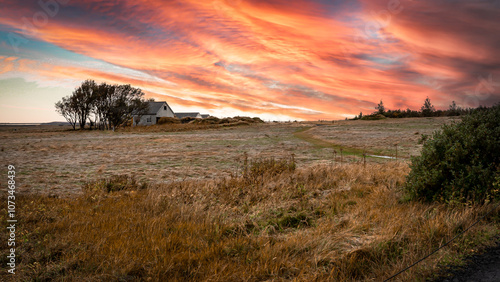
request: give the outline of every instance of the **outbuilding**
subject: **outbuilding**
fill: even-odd
[[[196,118],[202,118],[201,114],[198,112],[183,112],[181,113],[175,113],[175,116],[180,119],[187,117]]]

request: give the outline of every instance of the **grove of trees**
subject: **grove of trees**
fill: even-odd
[[[88,80],[84,81],[72,94],[63,98],[55,104],[56,110],[59,113],[76,129],[77,123],[80,129],[85,129],[87,123],[92,127],[103,130],[107,129],[111,129],[129,122],[134,117],[140,119],[148,110],[148,100],[144,100],[144,94],[141,89],[132,87],[131,85],[112,85],[105,83],[98,84],[93,80]]]
[[[424,102],[424,103],[420,109],[420,111],[408,109],[404,110],[399,109],[395,110],[386,109],[384,105],[382,99],[374,109],[378,110],[369,115],[364,115],[361,112],[360,115],[354,117],[354,120],[360,119],[364,119],[368,120],[372,119],[389,118],[397,118],[420,117],[429,117],[450,116],[454,116],[467,115],[472,113],[478,111],[486,109],[485,107],[473,108],[460,108],[453,100],[448,109],[444,110],[436,110],[430,100],[428,96]]]

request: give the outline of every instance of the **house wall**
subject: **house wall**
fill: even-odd
[[[153,125],[157,123],[157,119],[158,119],[162,117],[175,117],[174,113],[170,107],[165,103],[158,111],[156,115],[146,115],[142,116],[140,121],[139,121],[138,125]]]
[[[142,116],[140,121],[139,121],[138,125],[152,125],[156,124],[156,115],[146,115]]]
[[[170,107],[166,104],[164,104],[157,113],[156,117],[174,117],[174,113]]]

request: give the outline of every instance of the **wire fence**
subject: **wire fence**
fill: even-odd
[[[478,220],[462,231],[449,240],[439,247],[420,259],[415,262],[409,266],[401,270],[395,274],[388,278],[383,281],[389,281],[415,266],[419,263],[423,261],[431,256],[437,252],[462,235],[478,223],[489,215],[494,211],[500,206],[500,201],[494,208],[480,218]]]

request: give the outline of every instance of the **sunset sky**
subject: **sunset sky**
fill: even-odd
[[[175,112],[196,111],[221,117],[238,115],[258,116],[266,120],[331,120],[371,113],[381,98],[388,109],[419,109],[427,96],[438,109],[446,109],[453,100],[461,107],[489,106],[500,101],[500,0],[344,0],[293,1],[235,0],[190,0],[176,1],[154,0],[88,0],[0,0],[0,122],[47,122],[65,120],[55,112],[54,103],[69,94],[86,79],[113,84],[128,84],[143,89],[147,97],[167,101]]]

